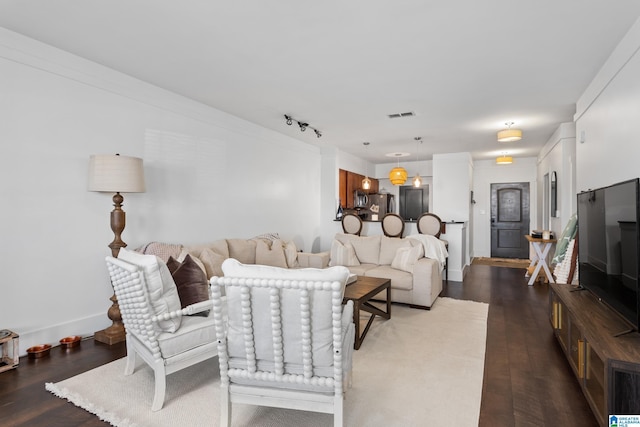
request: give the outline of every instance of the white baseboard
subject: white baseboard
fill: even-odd
[[[92,316],[63,323],[32,331],[19,333],[19,352],[20,356],[27,355],[26,350],[30,347],[41,344],[49,344],[53,346],[59,346],[59,340],[68,336],[82,336],[83,338],[93,336],[96,331],[101,330],[111,325],[111,321],[108,318],[105,313]]]

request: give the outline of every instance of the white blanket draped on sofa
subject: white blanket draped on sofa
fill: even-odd
[[[418,234],[416,235],[410,235],[406,237],[417,240],[421,243],[424,249],[424,255],[425,257],[437,260],[440,264],[440,270],[442,271],[444,267],[448,253],[445,245],[443,241],[431,235]]]

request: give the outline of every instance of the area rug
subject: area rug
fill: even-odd
[[[354,352],[353,387],[346,393],[344,421],[346,426],[410,426],[427,425],[478,426],[481,400],[488,304],[440,297],[429,311],[393,304],[391,320],[376,319],[359,350]],[[219,426],[219,376],[217,358],[170,375],[167,380],[167,393],[164,408],[157,412],[150,412],[153,389],[153,373],[146,365],[140,364],[132,376],[123,376],[124,358],[57,383],[46,383],[46,389],[118,427],[149,426]],[[232,426],[332,426],[332,415],[295,410],[280,409],[234,404]]]
[[[531,261],[526,259],[520,259],[498,258],[474,257],[472,263],[472,264],[479,265],[485,265],[501,267],[514,268],[520,268],[525,269],[529,266]]]

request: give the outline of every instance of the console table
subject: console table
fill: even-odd
[[[524,235],[533,248],[534,252],[529,269],[535,265],[535,268],[528,281],[528,285],[533,285],[541,269],[543,269],[547,278],[550,283],[555,283],[551,271],[550,271],[546,261],[547,256],[553,244],[558,241],[555,239],[551,239],[535,238],[530,235]],[[527,274],[529,274],[527,270]]]

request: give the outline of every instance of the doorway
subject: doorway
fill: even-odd
[[[524,235],[529,234],[530,220],[530,194],[529,183],[502,183],[498,184],[491,184],[491,257],[529,259],[529,245]]]

